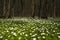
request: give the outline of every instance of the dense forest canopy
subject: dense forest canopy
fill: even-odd
[[[34,16],[41,17],[60,17],[60,8],[59,3],[60,5],[60,0],[0,0],[0,18],[5,17],[5,18],[12,17],[36,17]]]

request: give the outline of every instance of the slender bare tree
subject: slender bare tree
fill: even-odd
[[[4,5],[3,10],[3,17],[5,17],[5,11],[6,13],[5,8],[5,2],[6,4],[5,0],[4,0],[4,4],[2,5]]]
[[[35,12],[34,10],[36,9],[34,9],[35,7],[35,0],[32,0],[32,17],[36,16],[35,15],[34,11]]]

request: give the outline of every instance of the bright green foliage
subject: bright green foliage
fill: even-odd
[[[13,19],[1,19],[0,22],[0,40],[60,40],[60,22],[57,22],[53,20],[49,20],[39,19],[15,19],[17,20]]]

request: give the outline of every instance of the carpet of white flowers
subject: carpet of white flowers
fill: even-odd
[[[50,20],[38,19],[0,19],[0,40],[60,40],[60,22],[55,22],[54,20]]]

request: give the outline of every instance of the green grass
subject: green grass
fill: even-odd
[[[60,22],[56,21],[57,20],[53,20],[47,19],[49,20],[43,19],[34,19],[30,18],[32,19],[28,18],[22,18],[20,19],[0,19],[0,40],[60,40]]]

